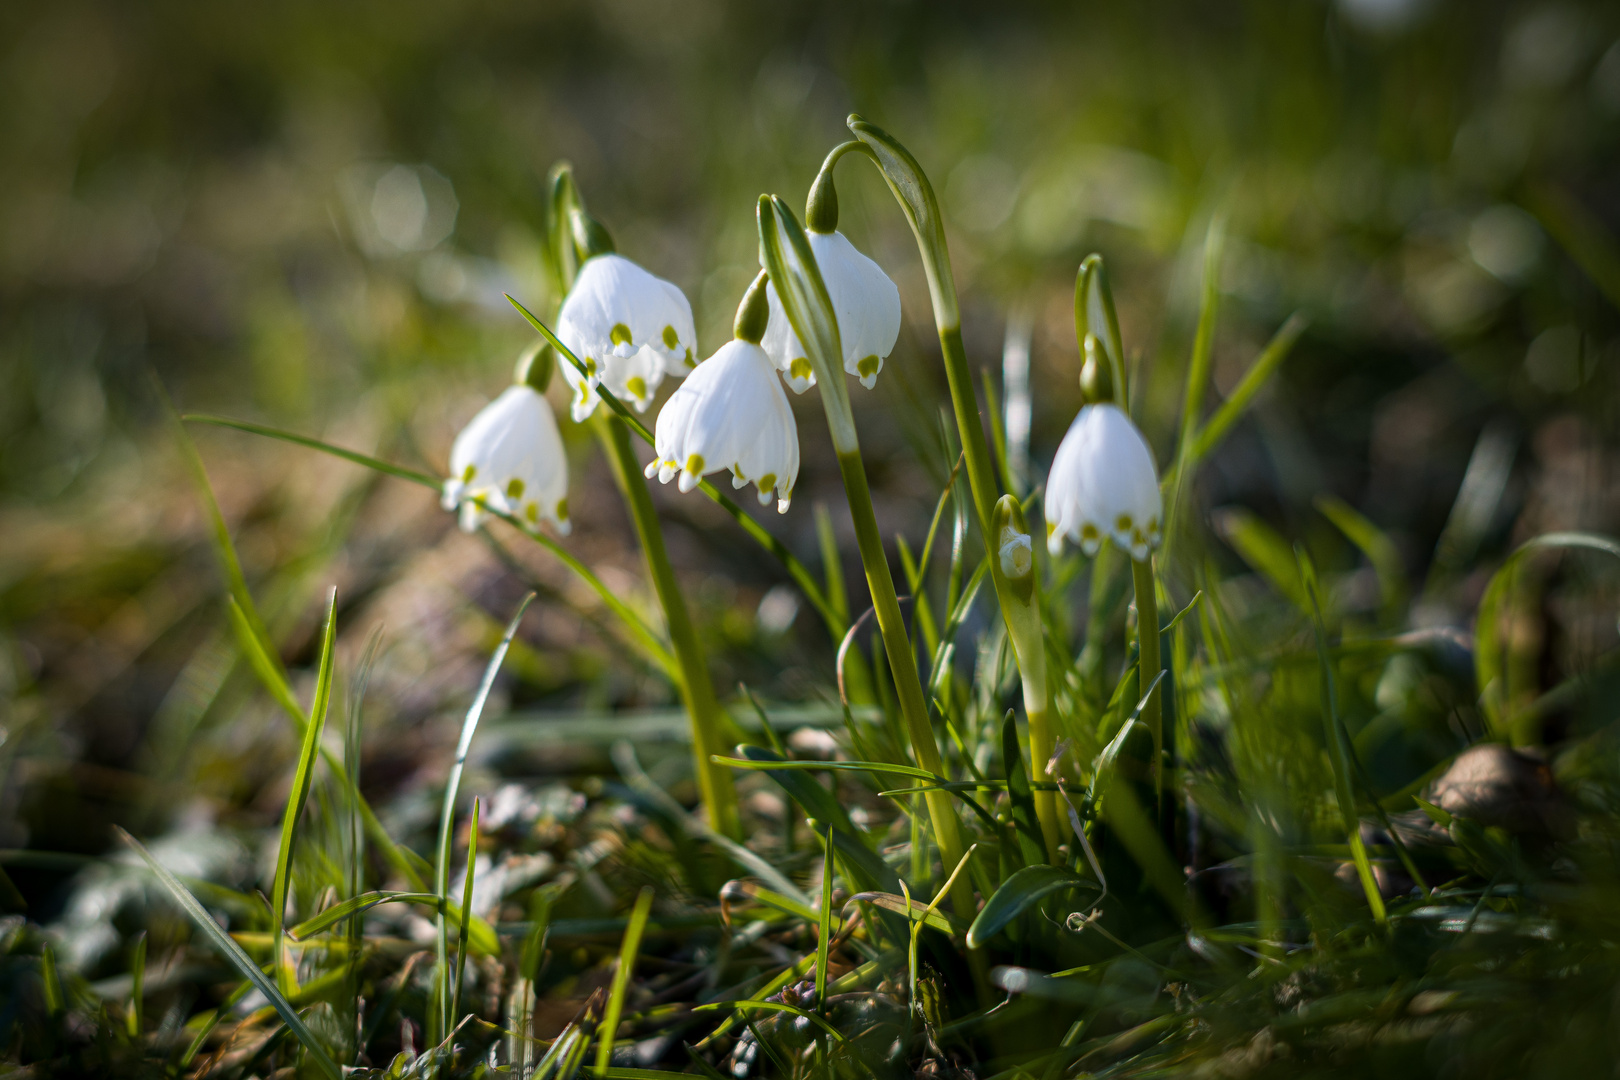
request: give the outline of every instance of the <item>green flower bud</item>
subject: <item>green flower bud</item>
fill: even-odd
[[[526,349],[519,357],[514,372],[514,383],[529,386],[540,393],[544,393],[548,387],[556,367],[556,354],[548,343],[540,341]]]
[[[827,234],[834,232],[838,227],[839,213],[838,199],[833,177],[834,158],[822,168],[812,186],[806,205],[806,227],[813,232]]]
[[[1015,597],[1022,603],[1028,604],[1032,598],[1034,579],[1033,543],[1020,504],[1014,496],[1008,494],[1001,497],[994,508],[992,526],[998,548],[997,555],[1000,570]]]
[[[767,292],[768,276],[766,271],[760,270],[749,287],[738,308],[734,322],[734,338],[756,344],[762,340],[768,323],[770,312]]]
[[[1080,385],[1086,404],[1101,404],[1114,402],[1114,390],[1110,363],[1096,335],[1088,332],[1083,339],[1084,360],[1080,376]]]

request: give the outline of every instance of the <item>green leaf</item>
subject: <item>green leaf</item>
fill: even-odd
[[[1002,725],[1003,768],[1007,779],[1011,813],[1022,865],[1035,865],[1048,861],[1043,838],[1037,819],[1029,775],[1025,771],[1020,751],[1017,727],[1012,710],[1008,710]]]
[[[654,897],[652,886],[644,886],[639,892],[623,938],[603,1021],[598,1030],[598,1043],[596,1069],[599,1075],[607,1069],[611,1061],[614,1040],[630,978]]]
[[[442,903],[448,903],[450,851],[453,817],[461,779],[472,740],[494,682],[525,612],[536,593],[530,592],[523,599],[492,654],[474,698],[464,718],[453,764],[448,777],[441,807],[433,889]],[[448,990],[449,965],[447,920],[442,908],[437,923],[437,970],[439,1007],[435,1014],[441,1024],[445,1024],[451,1002]],[[435,1028],[429,1032],[428,1041],[436,1044],[443,1036],[443,1028]]]
[[[1452,823],[1453,815],[1442,808],[1419,797],[1414,796],[1414,800],[1430,819],[1443,828],[1448,828]]]
[[[1192,448],[1189,465],[1204,458],[1221,442],[1289,354],[1292,348],[1309,324],[1309,319],[1297,311],[1285,321],[1232,392],[1199,431]]]
[[[1343,825],[1358,874],[1375,921],[1381,925],[1387,924],[1387,914],[1361,834],[1351,777],[1348,737],[1339,714],[1333,663],[1328,650],[1326,629],[1321,615],[1315,568],[1303,546],[1295,546],[1301,583],[1308,599],[1319,661],[1323,719],[1326,741],[1333,769],[1336,796]]]
[[[233,967],[261,993],[280,1016],[288,1028],[304,1047],[321,1072],[332,1080],[342,1080],[342,1073],[284,995],[228,933],[220,926],[196,898],[133,837],[115,825],[115,831],[144,861],[180,907]]]
[[[443,912],[446,917],[459,925],[462,920],[460,905],[452,901],[442,903],[436,894],[423,891],[408,892],[404,891],[376,890],[348,899],[289,929],[287,933],[294,941],[304,941],[344,920],[381,904],[396,903],[409,903]],[[491,923],[474,914],[468,921],[469,947],[483,955],[498,955],[500,951],[497,934]]]
[[[1407,598],[1408,588],[1401,556],[1393,540],[1372,522],[1343,501],[1330,495],[1321,495],[1313,503],[1370,561],[1379,581],[1384,623],[1391,625],[1398,624]]]
[[[1309,615],[1311,610],[1310,601],[1301,587],[1292,548],[1284,538],[1252,512],[1241,508],[1230,508],[1217,512],[1215,520],[1216,529],[1244,562],[1265,578],[1303,613]]]
[[[867,902],[885,910],[904,916],[911,922],[921,921],[926,925],[949,935],[962,933],[962,927],[953,921],[951,917],[936,907],[932,908],[915,899],[909,901],[904,896],[881,892],[862,892],[851,897],[851,901]]]
[[[296,829],[313,782],[313,776],[331,696],[335,647],[335,623],[336,591],[334,587],[330,592],[319,657],[317,681],[309,721],[305,726],[300,754],[282,821],[271,901],[275,945],[274,964],[284,991],[291,994],[294,990],[292,970],[283,966],[284,918],[291,878],[291,862]]]
[[[1085,887],[1100,892],[1098,884],[1066,867],[1040,864],[1025,867],[1011,875],[995,892],[980,911],[967,932],[966,943],[969,950],[981,947],[1015,919],[1043,898],[1056,892]]]
[[[1492,732],[1499,736],[1511,736],[1518,745],[1531,741],[1534,731],[1513,729],[1524,728],[1535,721],[1520,722],[1506,711],[1511,701],[1507,684],[1506,644],[1502,636],[1502,619],[1516,573],[1523,559],[1536,551],[1552,549],[1589,550],[1620,558],[1620,542],[1604,535],[1582,532],[1549,533],[1532,539],[1515,550],[1491,578],[1479,604],[1475,626],[1475,655],[1476,677],[1481,696],[1481,705]]]

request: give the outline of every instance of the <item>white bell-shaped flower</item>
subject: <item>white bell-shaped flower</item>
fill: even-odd
[[[667,483],[678,475],[680,491],[689,492],[706,473],[729,468],[735,489],[754,482],[761,505],[768,505],[774,489],[779,513],[787,512],[799,467],[799,446],[793,413],[770,358],[759,344],[738,338],[727,343],[695,369],[664,405],[657,419],[655,434],[656,457],[645,472]]]
[[[442,487],[442,506],[447,510],[459,509],[461,529],[475,532],[489,510],[509,513],[531,524],[548,519],[563,534],[570,530],[567,503],[567,464],[564,448],[550,402],[530,385],[514,384],[479,412],[454,440],[450,457],[450,476]]]
[[[559,365],[574,394],[570,409],[576,423],[588,418],[601,400],[596,387],[604,384],[615,396],[633,403],[638,411],[645,411],[665,374],[681,376],[693,369],[697,347],[691,306],[679,288],[615,253],[593,256],[582,265],[558,318],[558,337],[586,366],[591,376],[583,378],[570,362]]]
[[[1150,446],[1129,417],[1113,403],[1084,405],[1058,447],[1044,493],[1049,547],[1054,556],[1060,552],[1064,538],[1077,542],[1087,555],[1094,555],[1107,537],[1137,560],[1145,559],[1160,545],[1163,511],[1157,473]]]
[[[838,321],[845,371],[858,377],[864,387],[872,388],[887,356],[895,347],[901,322],[901,305],[897,286],[874,261],[856,249],[841,232],[822,233],[810,230],[807,235]],[[768,288],[769,321],[761,343],[794,391],[801,393],[817,382],[810,361],[790,323],[773,285]]]

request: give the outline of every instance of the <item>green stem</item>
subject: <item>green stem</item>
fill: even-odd
[[[943,764],[931,724],[914,653],[907,634],[881,538],[859,447],[837,454],[874,612],[902,713],[918,766],[936,775],[944,775]],[[963,849],[958,821],[948,793],[933,788],[924,794],[943,866],[953,867],[961,860]],[[964,886],[953,889],[952,903],[958,914],[972,915],[972,898]]]
[[[761,257],[791,322],[815,369],[831,440],[838,459],[875,615],[902,714],[918,765],[937,775],[942,774],[942,762],[919,677],[916,657],[905,627],[874,512],[841,361],[842,350],[835,313],[806,235],[791,211],[780,198],[761,195],[758,212]],[[939,790],[925,794],[937,844],[946,866],[954,867],[964,853],[959,824],[949,798]],[[953,908],[964,917],[972,917],[972,892],[963,883],[952,891]]]
[[[732,839],[741,840],[736,792],[729,772],[712,762],[713,755],[725,753],[723,715],[691,620],[667,553],[660,524],[624,421],[603,413],[597,420],[598,432],[635,526],[656,593],[663,608],[681,676],[678,681],[684,704],[691,719],[694,766],[710,824],[716,831]]]
[[[852,115],[849,126],[885,178],[911,224],[926,273],[954,413],[981,537],[988,552],[1000,547],[991,531],[992,509],[1000,496],[961,335],[960,309],[938,204],[928,179],[915,159],[888,134]],[[1017,596],[995,558],[990,559],[992,579],[1020,671],[1029,721],[1031,772],[1036,778],[1050,757],[1053,743],[1048,717],[1047,674],[1043,631],[1038,602]],[[1057,839],[1063,834],[1055,797],[1036,800],[1037,817],[1055,863]],[[837,160],[830,155],[828,167]]]
[[[1151,555],[1145,560],[1131,560],[1136,600],[1139,653],[1139,686],[1149,686],[1162,670],[1158,613]],[[1142,713],[1141,721],[1151,734],[1153,747],[1153,759],[1150,765],[1156,806],[1161,802],[1163,789],[1162,764],[1164,743],[1162,713],[1162,694],[1152,694]]]

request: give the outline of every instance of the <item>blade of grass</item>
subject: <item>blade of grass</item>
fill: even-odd
[[[597,1054],[595,1063],[598,1074],[604,1073],[611,1063],[615,1035],[623,1009],[624,1000],[654,896],[654,888],[645,885],[639,892],[626,929],[612,983],[603,1020],[598,1032]]]
[[[1302,545],[1296,545],[1295,550],[1302,587],[1309,601],[1320,668],[1323,719],[1327,744],[1334,777],[1335,792],[1348,842],[1362,887],[1375,920],[1381,927],[1387,925],[1387,914],[1361,835],[1352,786],[1347,735],[1338,712],[1336,680],[1327,646],[1327,635],[1321,612],[1314,564]]]
[[[472,740],[495,680],[524,614],[535,594],[530,592],[523,598],[488,663],[478,689],[463,722],[454,760],[447,781],[440,814],[433,890],[442,903],[448,900],[449,878],[449,861],[454,810],[461,779]],[[442,908],[437,920],[437,939],[436,944],[438,1000],[437,1020],[439,1025],[447,1024],[448,1010],[451,1004],[448,993],[448,925]],[[442,1027],[436,1027],[427,1039],[432,1045],[442,1041]]]
[[[818,934],[815,973],[815,986],[817,1009],[825,1011],[826,973],[831,932],[832,889],[834,874],[833,843],[834,830],[828,826],[825,831],[824,855],[820,898],[818,912]]]
[[[292,858],[296,829],[312,785],[316,760],[320,747],[332,689],[335,643],[336,587],[330,590],[319,658],[317,680],[309,721],[305,726],[303,742],[289,797],[284,809],[271,900],[275,947],[274,960],[278,983],[285,994],[296,994],[295,969],[284,960],[286,904],[291,886]]]
[[[1229,396],[1199,430],[1189,457],[1188,467],[1204,458],[1221,442],[1288,355],[1292,348],[1309,324],[1309,319],[1297,311],[1285,321]]]
[[[126,1021],[128,1034],[133,1039],[140,1039],[144,1030],[144,978],[148,936],[143,930],[137,937],[131,961],[132,990],[130,1007]]]
[[[471,914],[475,875],[481,805],[479,799],[475,798],[471,817],[465,879],[460,917],[458,924],[458,936],[451,1011],[449,1015],[455,1024],[459,1024],[461,1017],[461,996],[469,934],[469,921]]]
[[[1389,626],[1398,626],[1406,602],[1408,590],[1403,563],[1398,549],[1393,540],[1370,520],[1343,501],[1325,493],[1314,500],[1315,507],[1326,517],[1367,557],[1375,572],[1380,586],[1383,622]]]
[[[490,515],[501,519],[543,547],[572,571],[622,620],[638,646],[667,672],[676,670],[673,657],[645,621],[587,567],[553,539],[536,527],[505,511],[481,504]],[[380,472],[416,483],[436,491],[442,489],[441,481],[433,476],[288,431],[245,421],[205,414],[187,414],[180,419],[235,429],[289,442],[342,458]],[[231,595],[236,596],[252,625],[260,625],[244,585],[240,593],[233,587]],[[235,550],[229,547],[229,533],[222,533],[223,552],[229,550],[229,566],[236,566]],[[274,657],[274,652],[266,647],[269,656]],[[212,504],[211,490],[207,499]],[[268,642],[267,633],[261,640]]]
[[[232,966],[260,992],[303,1046],[320,1071],[331,1080],[343,1080],[342,1072],[279,989],[179,880],[156,860],[146,848],[125,831],[114,825],[115,833],[140,856],[177,904]]]

